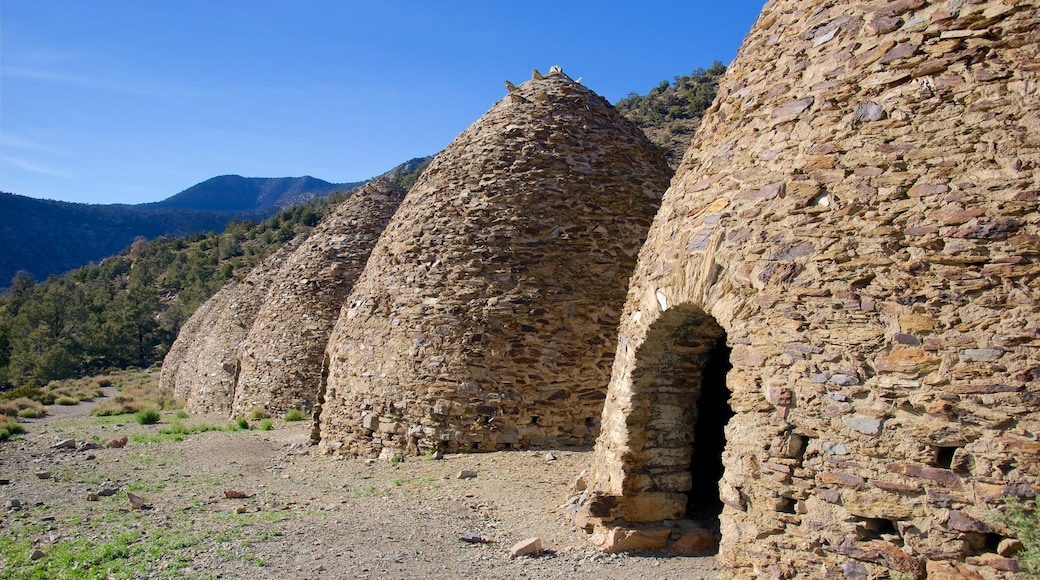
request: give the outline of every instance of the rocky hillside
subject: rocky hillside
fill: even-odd
[[[727,68],[720,62],[716,61],[709,69],[696,69],[689,75],[676,76],[673,82],[663,81],[644,95],[631,93],[615,105],[619,112],[643,130],[653,143],[663,148],[672,168],[676,168],[690,144],[704,114],[716,97],[719,80]]]

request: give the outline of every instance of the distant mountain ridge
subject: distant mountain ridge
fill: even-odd
[[[365,182],[333,184],[310,176],[277,178],[252,178],[235,175],[223,175],[208,179],[164,200],[157,202],[127,206],[140,209],[169,208],[224,212],[237,212],[263,210],[269,208],[285,209],[316,197],[324,197],[336,191],[354,190]]]
[[[36,199],[11,193],[0,193],[0,288],[7,287],[17,270],[25,270],[39,281],[52,274],[59,274],[118,253],[137,237],[182,236],[211,231],[221,232],[231,220],[263,220],[284,209],[317,197],[326,197],[335,192],[353,190],[365,182],[336,184],[308,176],[284,178],[248,178],[235,175],[225,175],[209,179],[159,202],[133,205],[116,204],[110,205],[88,204]]]

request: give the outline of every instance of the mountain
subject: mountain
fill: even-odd
[[[161,236],[181,236],[210,231],[220,232],[232,220],[263,220],[284,209],[318,197],[324,198],[335,192],[355,189],[360,183],[334,184],[308,176],[293,178],[250,178],[228,175],[209,179],[160,202],[132,205],[98,205],[35,199],[10,193],[0,193],[0,288],[8,286],[17,270],[24,270],[39,281],[52,274],[59,274],[118,253],[140,236],[149,239]]]
[[[334,184],[310,176],[278,178],[249,178],[236,175],[223,175],[206,180],[162,201],[129,207],[147,210],[152,209],[186,209],[221,212],[236,212],[262,210],[273,208],[284,209],[316,197],[325,197],[333,192],[355,189],[365,182]]]

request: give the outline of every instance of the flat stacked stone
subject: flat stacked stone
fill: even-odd
[[[271,275],[291,254],[302,240],[297,239],[285,245],[252,270],[243,281],[225,286],[197,309],[181,329],[164,362],[160,375],[160,387],[176,398],[185,400],[185,410],[194,413],[230,413],[239,369],[238,357],[243,342],[252,327],[260,307],[268,293]]]
[[[246,415],[257,409],[273,415],[283,414],[291,409],[309,410],[316,403],[326,343],[345,299],[351,290],[379,237],[407,191],[386,179],[376,179],[352,194],[314,228],[307,239],[271,276],[270,289],[242,346],[239,356],[239,371],[232,407],[232,415]]]
[[[409,193],[379,241],[330,338],[328,375],[318,430],[324,450],[366,455],[444,451],[490,451],[509,448],[592,444],[613,357],[618,319],[629,274],[671,173],[663,156],[634,125],[622,118],[606,101],[556,69],[517,87],[508,82],[509,94],[439,154]]]
[[[620,537],[617,529],[639,522],[644,527],[683,515],[693,477],[690,468],[692,402],[700,389],[669,370],[700,365],[705,344],[724,336],[732,350],[727,381],[734,416],[725,429],[720,560],[734,577],[880,578],[889,575],[1008,578],[1017,565],[1005,541],[1011,533],[996,517],[1006,498],[1032,499],[1040,489],[1040,231],[1040,11],[1036,2],[902,0],[850,3],[776,0],[768,3],[731,67],[657,215],[629,288],[601,431],[577,521],[605,537]],[[686,384],[686,397],[669,390]]]

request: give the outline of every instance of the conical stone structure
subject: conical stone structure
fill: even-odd
[[[606,101],[554,68],[552,73],[509,88],[509,94],[437,156],[408,195],[381,238],[354,289],[329,342],[326,390],[317,430],[325,450],[367,455],[445,450],[488,451],[511,448],[591,444],[595,436],[614,349],[618,319],[629,274],[671,173],[665,159],[637,128],[622,118]]]
[[[242,346],[239,356],[239,371],[231,413],[242,417],[257,408],[269,414],[283,414],[291,409],[309,410],[316,403],[326,344],[344,301],[354,285],[381,233],[404,198],[406,190],[384,178],[375,180],[353,193],[313,229],[308,238],[271,276],[270,289]]]
[[[242,282],[227,285],[200,306],[182,328],[164,361],[160,376],[160,387],[175,398],[185,400],[185,410],[194,413],[230,413],[239,369],[238,357],[242,344],[253,324],[271,282],[271,271],[277,269],[291,254],[302,240],[292,240],[252,270]]]
[[[663,547],[677,519],[721,508],[721,560],[731,577],[878,578],[1010,578],[1017,567],[1010,530],[998,517],[1007,498],[1031,501],[1040,490],[1040,212],[1040,11],[1037,2],[829,2],[774,0],[768,3],[727,74],[653,224],[629,289],[595,457],[574,516],[608,549]]]

